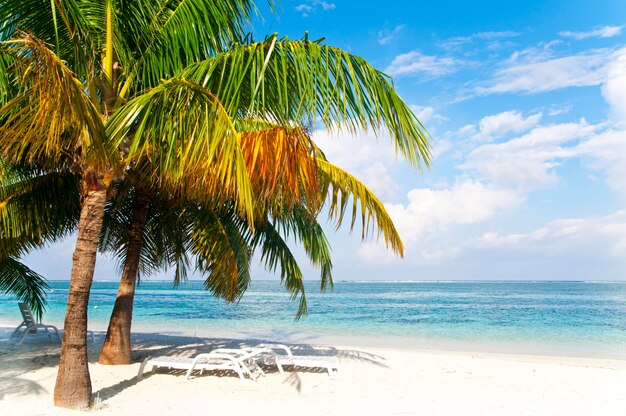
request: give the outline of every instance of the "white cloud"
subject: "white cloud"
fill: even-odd
[[[407,255],[419,255],[423,260],[435,261],[458,254],[460,247],[450,243],[446,240],[454,234],[453,229],[487,221],[502,212],[519,206],[523,198],[515,191],[497,188],[475,181],[466,179],[460,181],[451,187],[441,189],[419,188],[413,189],[407,194],[408,204],[384,204],[398,230],[405,245]],[[396,260],[395,256],[389,253],[381,242],[370,242],[362,244],[358,254],[367,262],[390,262]]]
[[[336,8],[336,4],[327,2],[322,0],[311,0],[307,2],[299,4],[295,8],[295,10],[301,13],[303,17],[308,17],[311,13],[315,12],[320,9],[324,11],[328,11],[332,10]]]
[[[389,200],[394,198],[399,187],[392,178],[388,170],[392,166],[398,162],[391,139],[388,133],[377,138],[372,131],[364,132],[360,131],[354,136],[347,134],[338,134],[320,130],[313,133],[313,140],[322,150],[329,161],[348,171],[366,184],[380,198]]]
[[[608,38],[618,36],[621,32],[624,26],[605,26],[589,31],[585,32],[581,32],[565,31],[559,32],[559,35],[579,40],[591,38]]]
[[[555,117],[561,115],[567,114],[571,111],[573,106],[570,104],[566,105],[563,105],[551,106],[548,110],[547,112],[549,116]]]
[[[441,140],[438,140],[434,142],[432,146],[431,151],[432,160],[434,160],[452,148],[452,144],[449,140],[445,139]]]
[[[570,87],[578,87],[599,85],[604,81],[607,69],[605,64],[613,60],[616,51],[608,49],[597,49],[574,55],[556,58],[544,52],[540,53],[535,50],[529,50],[516,53],[509,59],[504,68],[497,71],[491,79],[482,85],[475,88],[474,92],[479,95],[522,92],[529,93],[537,93]]]
[[[455,135],[457,135],[463,137],[473,134],[477,131],[476,129],[476,125],[474,124],[468,124],[456,130]]]
[[[519,111],[507,111],[500,113],[484,117],[479,122],[479,132],[473,136],[473,139],[479,141],[489,141],[500,138],[509,133],[519,133],[527,130],[537,125],[541,119],[542,113],[537,113],[524,117]]]
[[[397,25],[394,29],[390,30],[391,29],[383,29],[378,32],[378,43],[382,45],[384,45],[388,44],[404,29],[404,25]]]
[[[384,71],[390,75],[415,75],[424,74],[433,77],[438,77],[455,72],[463,62],[451,57],[440,57],[429,55],[425,55],[417,51],[412,51],[395,57],[392,62]]]
[[[519,36],[520,34],[519,32],[509,31],[490,31],[486,32],[481,32],[466,36],[459,36],[450,38],[440,43],[440,46],[446,49],[455,49],[463,45],[473,42],[477,40],[484,40],[493,41],[497,39],[508,38]]]
[[[442,189],[416,188],[407,193],[408,205],[394,204],[387,204],[386,207],[394,220],[404,234],[404,238],[408,241],[418,241],[430,233],[444,231],[451,225],[460,224],[472,224],[481,222],[495,215],[497,211],[519,205],[521,201],[519,195],[513,191],[491,187],[477,181],[469,180],[464,180],[449,188]]]
[[[607,253],[616,257],[626,255],[626,210],[621,210],[611,214],[597,218],[560,219],[552,221],[545,226],[528,233],[508,234],[503,235],[493,232],[484,234],[476,243],[484,248],[492,248],[512,250],[519,252],[538,252],[544,255],[577,254],[583,254],[588,255],[593,254],[603,256]]]
[[[409,107],[421,122],[425,124],[431,121],[440,120],[446,120],[447,118],[441,115],[436,113],[434,108],[428,106],[410,105]]]
[[[626,122],[626,48],[619,50],[614,59],[608,66],[607,71],[607,76],[604,84],[602,88],[602,94],[610,107],[611,116],[617,121]]]
[[[396,195],[400,190],[400,186],[392,178],[386,165],[381,162],[375,162],[361,169],[357,172],[349,172],[356,175],[374,192],[379,199],[384,200],[394,199]]]
[[[496,183],[514,185],[528,190],[537,187],[543,187],[553,185],[559,181],[554,169],[560,164],[562,159],[580,155],[580,151],[576,146],[580,140],[590,137],[594,132],[597,126],[589,125],[582,119],[579,123],[567,123],[537,127],[521,137],[513,139],[503,143],[495,143],[482,145],[473,150],[468,156],[466,162],[459,167],[473,170],[482,176]]]
[[[626,130],[616,130],[610,129],[596,135],[579,145],[576,150],[581,156],[585,156],[591,159],[590,168],[606,172],[606,178],[609,185],[625,202],[626,200],[626,166]]]

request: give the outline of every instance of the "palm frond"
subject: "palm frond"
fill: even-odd
[[[12,74],[11,68],[14,60],[12,55],[9,53],[4,45],[0,44],[0,108],[6,104],[16,91],[15,84],[16,84]]]
[[[329,214],[329,218],[335,221],[338,228],[342,225],[348,204],[352,201],[352,209],[350,221],[350,230],[352,231],[358,218],[360,217],[362,229],[362,239],[366,239],[370,232],[375,231],[384,238],[386,245],[392,249],[401,256],[403,255],[403,244],[393,222],[380,201],[363,183],[347,172],[320,157],[317,162],[318,166],[324,177],[323,181],[330,191]]]
[[[43,277],[12,257],[0,257],[0,291],[10,294],[28,305],[37,319],[41,319],[45,310],[47,303],[45,296],[49,287],[46,281]]]
[[[90,38],[98,42],[97,34],[102,32],[102,19],[104,8],[100,1],[61,0],[45,1],[39,0],[22,0],[20,1],[4,1],[0,3],[0,15],[6,16],[0,28],[0,40],[5,40],[15,37],[18,32],[26,32],[57,48],[66,48],[75,41],[79,40],[84,41]]]
[[[218,99],[209,91],[195,83],[172,78],[124,105],[108,120],[106,130],[111,141],[127,155],[126,165],[137,164],[139,170],[145,165],[148,169],[138,174],[145,178],[153,177],[160,186],[166,186],[188,196],[193,196],[200,200],[222,200],[230,198],[236,201],[240,211],[253,217],[253,202],[252,191],[244,160],[238,142],[238,135],[229,116],[222,107]],[[151,162],[142,165],[142,159]]]
[[[197,211],[196,218],[199,222],[195,224],[193,233],[194,253],[198,259],[198,269],[207,275],[204,285],[206,289],[211,291],[214,295],[225,299],[230,302],[238,301],[250,284],[250,266],[251,249],[247,242],[250,238],[250,233],[243,220],[236,216],[233,211],[218,215],[209,211]]]
[[[78,223],[80,211],[80,198],[79,181],[77,177],[71,173],[60,171],[49,172],[36,167],[12,166],[0,162],[0,257],[13,256],[18,256],[25,251],[57,241],[75,231]]]
[[[261,124],[258,130],[248,122],[244,130],[239,136],[239,142],[256,197],[259,204],[268,204],[277,209],[287,209],[305,199],[312,210],[317,210],[321,203],[315,154],[315,148],[306,130],[302,128],[287,128],[276,126],[265,126]]]
[[[22,92],[13,98],[0,108],[0,134],[3,138],[2,154],[13,161],[20,163],[48,159],[56,160],[65,158],[71,153],[72,158],[89,161],[92,168],[106,171],[106,167],[113,165],[117,153],[108,146],[104,136],[104,127],[98,110],[91,102],[81,82],[64,62],[41,41],[26,34],[23,38],[4,42],[14,54],[14,70],[19,76]]]
[[[430,158],[429,146],[424,127],[395,91],[389,77],[374,68],[362,58],[332,47],[306,40],[294,41],[273,36],[263,42],[232,46],[227,52],[219,53],[215,57],[190,65],[181,75],[194,80],[212,91],[221,101],[228,112],[238,116],[273,120],[281,125],[302,124],[313,127],[319,119],[326,129],[346,129],[354,134],[360,129],[373,128],[375,132],[388,131],[396,148],[412,166],[428,165]]]
[[[275,215],[274,219],[275,223],[274,227],[285,237],[294,237],[297,243],[301,243],[308,257],[312,264],[320,269],[320,288],[322,292],[329,288],[333,288],[332,273],[332,263],[331,248],[322,227],[314,216],[311,216],[307,208],[301,204],[288,211],[284,211],[283,215]]]
[[[208,58],[217,52],[223,50],[233,41],[242,41],[244,26],[250,22],[250,16],[257,10],[253,2],[248,0],[209,1],[205,0],[142,0],[130,2],[122,2],[118,10],[117,25],[122,36],[118,36],[118,52],[122,65],[126,70],[127,77],[120,96],[124,97],[131,88],[135,90],[158,85],[161,79],[171,77],[183,68],[196,61]],[[127,42],[121,46],[119,42]]]
[[[261,260],[267,269],[274,272],[280,267],[280,276],[281,282],[291,295],[292,301],[300,297],[298,310],[296,314],[296,320],[307,314],[307,306],[305,289],[301,270],[296,260],[289,247],[279,232],[271,222],[265,221],[256,225],[253,247],[261,246]]]

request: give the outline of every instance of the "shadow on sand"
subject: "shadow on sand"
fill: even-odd
[[[15,339],[8,339],[8,334],[0,343],[0,400],[9,395],[17,395],[24,396],[34,394],[49,394],[48,390],[36,381],[29,380],[23,376],[35,369],[58,366],[61,349],[61,343],[54,337],[50,341],[46,335],[29,337],[20,345]],[[97,362],[98,353],[103,339],[103,334],[94,333],[95,342],[88,340],[88,355],[90,364]],[[58,331],[62,337],[62,330]]]
[[[201,353],[207,353],[218,348],[234,348],[253,347],[262,343],[273,343],[265,339],[247,339],[211,338],[161,335],[157,337],[152,334],[133,334],[133,362],[139,363],[150,357],[164,356],[192,357]],[[307,343],[291,344],[287,344],[295,355],[308,355],[336,357],[343,363],[354,361],[380,367],[386,367],[385,358],[380,356],[363,351],[350,349],[341,349],[325,346],[317,346]],[[105,401],[115,396],[130,387],[140,382],[136,376],[97,391],[94,393],[100,400]],[[300,368],[286,370],[284,383],[292,387],[299,393],[302,389],[302,381],[299,374],[304,372],[326,374],[327,370],[323,368]],[[224,371],[208,371],[198,377],[210,376],[215,377],[239,377],[234,372]],[[170,374],[179,377],[184,377],[186,371],[178,370],[169,370],[160,368],[157,372]],[[277,368],[266,365],[263,369],[266,374],[278,373]],[[151,376],[151,373],[146,373],[144,379]]]
[[[24,376],[34,368],[53,367],[58,365],[62,345],[56,341],[49,342],[46,336],[29,338],[21,345],[6,339],[0,340],[0,400],[9,395],[38,395],[51,393],[39,383]],[[247,339],[211,338],[171,335],[133,334],[133,363],[140,363],[147,358],[157,356],[173,356],[190,357],[219,348],[235,348],[252,347],[262,343],[273,343],[254,334]],[[343,363],[353,361],[386,368],[383,357],[363,351],[351,349],[341,349],[325,346],[318,346],[306,343],[286,343],[295,355],[335,356]],[[94,397],[104,402],[139,382],[136,376],[94,392]],[[326,374],[325,368],[298,368],[286,370],[284,383],[292,387],[299,393],[302,388],[301,372]],[[88,341],[89,364],[96,364],[105,333],[94,332],[95,342]],[[226,371],[213,371],[198,376],[237,377],[234,373]],[[277,368],[271,367],[263,367],[266,374],[278,373]],[[186,372],[173,370],[166,372],[182,378]],[[288,336],[279,336],[283,339]]]

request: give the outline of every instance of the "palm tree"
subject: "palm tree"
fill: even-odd
[[[46,172],[39,168],[14,165],[9,165],[0,160],[0,290],[11,294],[27,303],[37,318],[41,319],[46,303],[45,295],[49,286],[43,277],[17,260],[25,253],[65,237],[75,230],[79,214],[78,183],[75,177],[57,172]]]
[[[395,92],[388,79],[360,58],[309,40],[290,41],[273,36],[259,43],[246,42],[242,30],[255,6],[250,1],[240,0],[219,1],[195,0],[138,0],[133,2],[58,0],[51,2],[15,0],[0,2],[0,14],[6,18],[0,29],[0,65],[10,70],[0,78],[0,91],[6,92],[0,110],[0,136],[2,155],[9,163],[36,164],[50,171],[66,167],[80,179],[80,213],[66,314],[64,338],[55,391],[55,405],[82,408],[90,403],[91,391],[86,352],[87,306],[107,193],[114,178],[123,178],[132,166],[152,166],[152,180],[183,195],[217,205],[233,200],[237,212],[254,224],[254,202],[252,187],[238,142],[237,122],[250,119],[270,120],[286,128],[294,124],[312,126],[318,118],[324,127],[353,131],[364,126],[389,130],[396,148],[415,166],[428,159],[428,146],[419,122]]]
[[[316,156],[305,149],[313,145],[302,129],[288,130],[280,129],[281,135],[274,131],[269,141],[258,135],[242,138],[242,148],[250,177],[264,179],[263,183],[256,182],[255,195],[263,195],[259,202],[261,206],[253,228],[245,221],[233,221],[234,210],[230,209],[225,216],[212,210],[200,209],[197,202],[182,202],[170,197],[166,202],[161,199],[164,195],[135,187],[118,193],[118,202],[111,201],[110,206],[120,208],[107,210],[111,215],[105,216],[102,249],[115,252],[122,263],[122,275],[115,304],[99,359],[100,364],[131,364],[131,345],[130,338],[135,285],[141,273],[144,277],[156,270],[169,266],[175,269],[175,283],[184,279],[189,260],[186,254],[191,252],[196,258],[196,269],[208,275],[205,284],[214,294],[231,302],[237,300],[247,288],[250,280],[248,263],[256,250],[262,246],[261,259],[270,270],[275,270],[278,262],[281,270],[281,281],[291,291],[293,298],[301,296],[297,319],[307,310],[301,271],[284,240],[284,236],[292,234],[302,243],[313,264],[317,264],[321,270],[321,290],[332,284],[330,252],[326,238],[315,219],[328,193],[341,194],[342,198],[329,198],[329,213],[339,227],[343,220],[347,202],[351,197],[354,203],[350,227],[354,227],[358,211],[363,214],[363,239],[370,228],[375,228],[395,251],[402,255],[402,244],[393,224],[381,203],[365,186],[346,172],[327,162],[318,150]],[[300,169],[295,186],[284,182],[290,178],[281,174],[285,169],[285,162],[297,165],[286,170]],[[314,166],[318,171],[306,171],[305,166]],[[365,223],[366,217],[376,222],[370,225]],[[130,193],[130,198],[121,198]]]

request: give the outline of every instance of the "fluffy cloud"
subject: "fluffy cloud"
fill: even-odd
[[[495,215],[498,211],[516,206],[521,202],[520,196],[514,191],[487,186],[481,182],[470,180],[464,180],[451,187],[442,189],[421,188],[413,189],[407,194],[408,202],[407,206],[400,204],[387,204],[386,208],[403,234],[405,241],[416,242],[445,230],[451,226],[462,224],[473,224],[482,222]]]
[[[303,17],[308,17],[311,13],[316,11],[320,9],[324,11],[328,11],[332,10],[336,8],[336,4],[327,2],[322,0],[311,0],[305,3],[301,3],[295,7],[295,10],[301,13]]]
[[[495,41],[496,39],[509,38],[519,36],[520,34],[519,32],[509,31],[489,31],[487,32],[480,32],[467,36],[459,36],[450,38],[439,44],[443,49],[456,49],[463,45],[479,40]]]
[[[440,57],[429,55],[425,55],[417,51],[414,51],[396,56],[392,62],[384,71],[390,75],[426,75],[432,77],[438,77],[455,72],[463,62],[451,57]]]
[[[593,253],[603,257],[607,253],[614,257],[626,255],[626,210],[621,210],[614,213],[598,218],[559,219],[551,222],[545,226],[528,233],[512,234],[487,233],[474,243],[484,248],[493,248],[526,252],[532,251],[548,255],[572,254],[583,253],[588,254]]]
[[[608,129],[592,137],[588,140],[578,145],[576,151],[578,155],[585,157],[591,161],[589,167],[605,173],[608,184],[625,202],[626,200],[626,167],[626,130],[612,129]]]
[[[479,95],[522,92],[527,93],[539,93],[564,88],[600,85],[605,80],[607,69],[607,62],[613,61],[616,55],[621,55],[623,51],[616,52],[609,49],[597,49],[570,56],[560,57],[554,57],[549,54],[532,51],[524,51],[515,55],[506,63],[504,67],[496,72],[492,78],[483,85],[475,88],[474,92]]]
[[[461,181],[452,186],[441,189],[415,188],[407,194],[408,204],[384,204],[406,245],[407,253],[416,254],[427,260],[434,260],[457,254],[460,248],[446,243],[444,236],[451,236],[454,228],[481,223],[490,219],[501,212],[519,206],[523,198],[515,191],[488,186],[480,182],[467,179]],[[375,262],[388,262],[396,258],[387,252],[382,244],[367,243],[362,245],[359,254],[364,260]]]
[[[594,38],[608,38],[616,36],[620,34],[624,26],[605,26],[590,31],[584,32],[579,32],[565,31],[559,32],[559,35],[579,40],[583,39]]]
[[[361,180],[378,196],[384,200],[389,200],[394,198],[399,187],[392,178],[388,169],[395,164],[397,159],[391,139],[388,134],[376,138],[373,132],[358,132],[355,137],[348,134],[336,134],[324,131],[316,131],[313,135],[313,139],[331,162],[346,170]]]
[[[473,139],[479,141],[489,141],[500,138],[509,133],[519,133],[527,130],[538,124],[543,114],[538,113],[525,117],[518,111],[507,111],[501,113],[484,117],[479,121],[479,132],[473,136]]]
[[[581,140],[591,137],[597,127],[589,124],[582,120],[577,123],[567,123],[536,127],[526,134],[522,136],[503,143],[487,144],[479,146],[468,155],[467,160],[461,167],[475,171],[483,177],[496,183],[511,185],[529,190],[536,187],[543,187],[553,185],[557,182],[558,178],[554,170],[559,165],[561,160],[575,156],[579,156],[581,152],[577,145]]]
[[[393,30],[388,29],[384,29],[378,32],[378,43],[382,45],[384,45],[388,44],[404,29],[404,25],[399,25],[392,29]]]
[[[410,105],[409,107],[421,122],[425,124],[431,121],[438,120],[445,120],[446,117],[436,113],[434,108],[428,106]]]
[[[622,49],[615,54],[615,59],[607,66],[607,76],[602,89],[603,96],[609,105],[611,114],[614,120],[621,122],[626,122],[626,49]]]

